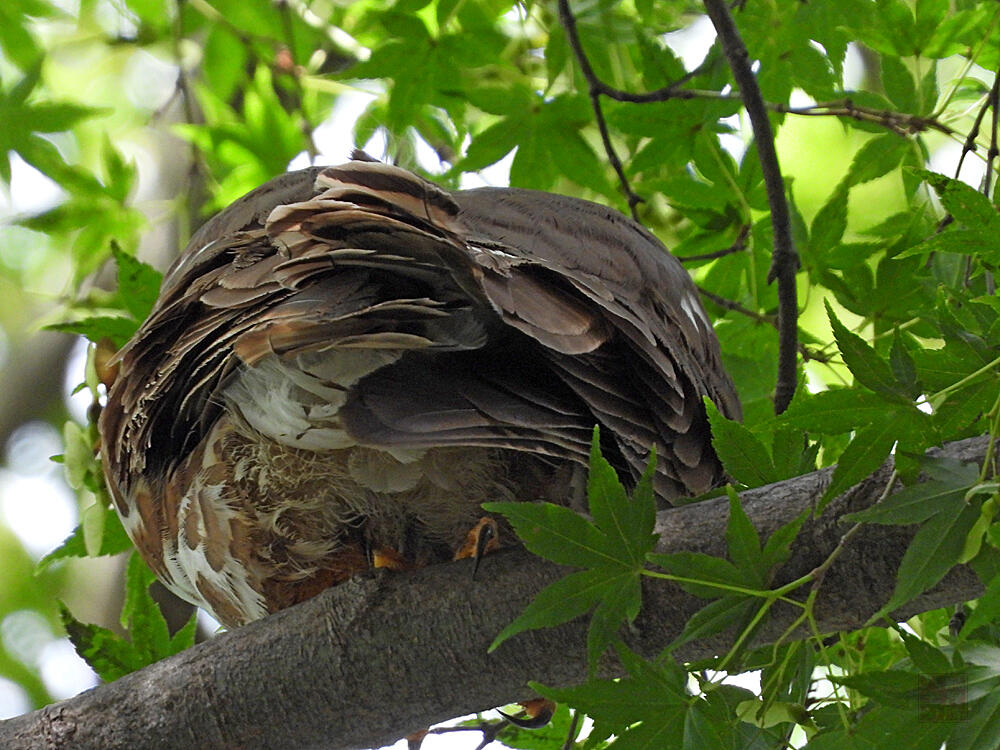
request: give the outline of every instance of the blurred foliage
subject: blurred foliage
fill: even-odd
[[[616,649],[629,677],[544,692],[595,719],[586,747],[778,748],[997,747],[1000,743],[1000,629],[1000,531],[996,475],[923,458],[927,447],[982,433],[1000,434],[1000,304],[996,295],[996,71],[1000,63],[1000,5],[984,0],[783,0],[739,3],[734,12],[771,110],[800,259],[800,387],[787,413],[774,417],[776,293],[766,282],[773,242],[761,170],[722,49],[707,38],[700,4],[682,0],[587,0],[573,3],[580,39],[595,73],[606,85],[638,93],[674,86],[691,94],[645,104],[600,98],[610,144],[621,160],[642,221],[684,260],[703,290],[746,412],[742,426],[711,414],[717,448],[739,489],[837,464],[830,487],[818,507],[874,470],[894,448],[901,492],[855,521],[920,525],[901,567],[890,610],[933,586],[955,563],[971,562],[987,588],[959,635],[949,634],[947,613],[926,612],[902,628],[884,618],[863,631],[731,652],[699,665],[643,661],[620,644],[619,629],[641,606],[640,577],[671,578],[707,602],[680,636],[685,640],[729,630],[743,644],[774,602],[812,581],[771,588],[802,519],[761,541],[731,493],[727,560],[694,554],[650,555],[650,496],[644,484],[629,498],[596,454],[589,495],[592,522],[546,506],[501,506],[535,552],[580,568],[537,601],[500,638],[591,612],[590,657]],[[509,184],[573,194],[629,210],[596,123],[588,86],[552,2],[489,0],[80,0],[77,6],[43,0],[7,0],[0,12],[0,172],[16,211],[0,229],[0,282],[62,303],[60,328],[120,346],[152,302],[159,276],[134,258],[137,253],[163,267],[205,217],[290,165],[342,160],[347,153],[323,153],[324,129],[360,100],[352,142],[454,189],[498,162],[509,166]],[[99,479],[92,426],[67,429],[66,467],[86,506],[81,527],[32,579],[31,561],[4,531],[0,617],[27,606],[55,622],[61,558],[117,552],[126,545]],[[178,648],[148,607],[148,577],[132,564],[124,624],[132,626],[131,641],[63,616],[77,646],[111,678]],[[24,686],[36,705],[49,698],[32,665],[0,651],[0,674]],[[15,293],[0,303],[0,321],[11,336],[45,306]],[[513,747],[561,747],[561,733],[501,732]],[[760,670],[759,690],[724,685],[722,675]],[[114,256],[119,291],[106,290],[100,273]],[[98,404],[101,390],[92,363],[84,385]],[[45,187],[48,203],[20,191]],[[561,708],[558,726],[578,728]]]

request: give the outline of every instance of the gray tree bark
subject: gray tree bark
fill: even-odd
[[[528,680],[563,686],[585,680],[585,618],[557,628],[520,634],[489,655],[485,652],[494,635],[519,614],[539,590],[567,572],[518,549],[487,556],[473,581],[470,560],[407,573],[383,573],[353,579],[305,603],[216,638],[112,683],[0,724],[0,747],[22,750],[102,750],[158,748],[375,748],[435,722],[529,697]],[[816,611],[819,627],[827,633],[859,627],[891,597],[897,567],[914,529],[906,527],[865,526],[849,543],[823,580]],[[877,501],[892,469],[887,466],[833,502],[820,518],[807,520],[777,581],[791,581],[811,571],[837,547],[847,527],[840,517]],[[659,513],[660,552],[692,550],[722,555],[729,502],[721,498]],[[704,604],[667,583],[651,582],[645,586],[643,610],[627,640],[638,651],[651,656],[677,636],[688,618]],[[829,469],[742,493],[744,506],[763,537],[816,502],[829,480]],[[972,571],[958,567],[935,588],[895,614],[900,617],[976,597],[982,589]],[[794,607],[777,605],[756,638],[761,644],[775,640],[800,612]],[[986,438],[976,438],[947,445],[939,454],[978,463],[984,459]],[[691,643],[676,653],[690,661],[723,652],[730,643],[723,636]]]

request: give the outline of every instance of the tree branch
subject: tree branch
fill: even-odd
[[[784,191],[784,185],[774,145],[774,139],[767,111],[749,61],[749,55],[724,0],[704,0],[705,8],[717,32],[750,120],[761,166],[771,215],[774,245],[768,282],[778,281],[779,352],[778,371],[775,398],[775,414],[781,414],[791,401],[796,386],[797,310],[796,273],[799,267],[799,260],[792,240],[789,210]]]
[[[619,179],[620,185],[628,203],[631,216],[636,222],[640,222],[637,206],[643,199],[632,190],[620,159],[613,145],[600,102],[600,96],[607,88],[600,80],[593,69],[583,48],[578,32],[575,19],[570,9],[568,0],[559,0],[558,7],[560,22],[564,29],[568,40],[588,85],[588,92],[606,154]]]
[[[520,549],[486,557],[476,581],[471,578],[471,560],[408,572],[355,578],[295,607],[216,638],[112,683],[0,724],[0,746],[17,750],[102,750],[158,748],[375,748],[432,723],[529,697],[528,679],[561,686],[585,679],[585,618],[554,629],[522,633],[488,656],[488,643],[542,588],[567,572]],[[825,576],[816,601],[817,622],[824,633],[860,627],[892,594],[897,566],[915,529],[867,524],[851,537]],[[794,580],[814,569],[844,540],[841,516],[868,506],[880,496],[893,471],[890,461],[871,477],[835,500],[820,518],[807,520],[776,583]],[[684,549],[720,555],[725,553],[726,497],[666,510],[658,515],[659,553]],[[628,640],[640,652],[652,656],[678,635],[687,619],[705,603],[664,582],[648,582],[644,589],[644,608]],[[833,470],[824,470],[743,493],[743,504],[763,537],[816,503]],[[977,578],[962,566],[896,615],[900,616],[973,598],[982,591]],[[778,603],[756,639],[763,644],[778,638],[800,610]],[[984,461],[987,439],[977,438],[948,445],[937,454],[975,462]],[[725,652],[729,635],[689,643],[676,654],[690,661]]]

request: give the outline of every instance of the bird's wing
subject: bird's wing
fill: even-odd
[[[466,240],[483,255],[484,289],[506,322],[538,340],[555,374],[585,402],[598,423],[607,426],[634,477],[642,471],[650,446],[657,445],[661,470],[682,485],[673,492],[704,491],[720,478],[700,400],[707,394],[730,419],[741,417],[737,393],[722,364],[718,342],[689,275],[652,234],[615,210],[582,200],[530,190],[484,188],[455,194],[461,209],[459,217],[470,233]],[[534,298],[540,287],[571,295],[577,305],[599,318],[605,329],[613,332],[605,345],[595,349],[565,347],[557,335],[562,328],[544,315],[547,308],[523,303]],[[660,493],[670,492],[663,479]]]
[[[615,212],[587,202],[518,190],[480,190],[451,194],[407,171],[380,164],[356,161],[339,167],[315,168],[285,175],[242,198],[196,233],[188,249],[167,274],[155,310],[120,355],[123,373],[111,390],[101,425],[110,472],[126,486],[132,474],[164,472],[207,432],[222,408],[225,384],[265,360],[293,361],[335,350],[378,350],[394,353],[390,361],[352,384],[338,417],[358,443],[385,448],[471,445],[506,447],[585,461],[592,424],[605,425],[604,438],[621,465],[637,475],[650,445],[657,444],[661,453],[660,492],[665,496],[706,489],[721,473],[709,446],[699,396],[708,393],[730,417],[738,415],[738,400],[719,362],[718,346],[689,278],[651,235]]]

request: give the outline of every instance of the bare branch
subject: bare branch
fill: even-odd
[[[750,67],[749,55],[730,14],[725,0],[705,0],[705,7],[715,27],[739,89],[753,129],[770,208],[774,245],[768,282],[778,282],[779,352],[778,372],[775,396],[775,413],[781,414],[790,403],[796,387],[797,319],[796,273],[799,267],[799,259],[792,240],[789,212],[769,118],[755,77]]]
[[[487,655],[491,637],[512,620],[541,588],[567,572],[517,549],[486,557],[477,580],[471,578],[471,560],[414,571],[353,579],[297,606],[219,637],[112,683],[35,712],[0,723],[0,746],[17,750],[102,750],[162,748],[376,748],[437,721],[530,697],[527,680],[567,686],[586,677],[584,619],[553,629],[523,633]],[[858,628],[892,596],[897,568],[914,529],[866,524],[845,540],[841,516],[872,504],[882,493],[894,470],[891,463],[834,501],[820,518],[805,522],[777,584],[805,576],[840,548],[816,595],[816,617],[822,633]],[[688,550],[723,555],[728,499],[719,498],[663,511],[658,515],[659,552]],[[678,635],[687,619],[705,603],[664,582],[649,582],[644,588],[644,607],[628,641],[640,652],[652,656]],[[743,493],[741,501],[763,538],[813,505],[829,482],[831,468]],[[960,566],[935,588],[895,614],[902,616],[976,597],[982,589],[972,572]],[[801,611],[779,603],[757,637],[760,643],[780,637]],[[676,655],[690,661],[725,652],[730,636],[724,635],[686,645]],[[984,437],[947,445],[939,454],[981,463],[988,447]]]
[[[763,314],[750,309],[734,301],[721,296],[696,285],[700,294],[707,299],[724,309],[738,313],[759,323],[766,324],[778,329],[779,325],[778,318],[773,315]],[[816,349],[810,348],[797,342],[797,349],[804,359],[826,363],[830,361],[831,357]]]
[[[558,7],[560,21],[566,33],[567,38],[580,66],[582,74],[588,83],[590,98],[606,154],[619,179],[620,185],[628,203],[631,215],[634,220],[639,221],[637,206],[643,199],[632,190],[622,164],[612,143],[599,98],[605,86],[598,78],[591,65],[582,46],[576,26],[576,21],[570,9],[568,0],[559,0]]]
[[[907,136],[933,130],[949,135],[956,134],[953,129],[934,118],[882,109],[877,109],[855,104],[849,97],[844,99],[816,104],[804,107],[794,107],[778,103],[765,103],[766,108],[775,112],[804,116],[830,116],[847,117],[858,121],[879,125],[901,136]]]
[[[677,259],[684,263],[712,260],[740,252],[746,249],[746,241],[749,235],[751,228],[749,224],[743,224],[740,228],[737,238],[730,246],[714,252],[680,257],[679,255]]]

